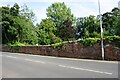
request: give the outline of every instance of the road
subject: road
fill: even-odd
[[[3,52],[2,55],[2,77],[5,78],[118,78],[118,62],[116,62],[110,61],[112,62],[104,61],[91,60],[81,59],[65,58],[55,57],[47,56],[33,55],[27,54],[13,53]]]
[[[0,52],[0,80],[2,79],[2,52]],[[0,46],[1,47],[1,46]],[[1,48],[0,48],[1,49]]]

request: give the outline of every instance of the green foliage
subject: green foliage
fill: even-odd
[[[96,38],[94,37],[98,38],[99,36],[100,30],[99,23],[99,19],[94,16],[90,15],[89,17],[85,17],[77,18],[76,23],[76,32],[77,30],[76,34],[77,33],[76,37],[77,39],[80,38],[90,38],[88,37]]]
[[[57,2],[55,3],[54,3],[50,6],[47,8],[47,16],[54,21],[57,22],[56,25],[56,27],[60,27],[60,24],[59,23],[61,23],[65,20],[67,20],[67,18],[71,18],[70,19],[72,22],[74,18],[72,12],[71,14],[71,9],[66,6],[64,2],[63,3]],[[58,23],[58,26],[57,24]]]
[[[8,43],[8,46],[25,46],[26,44],[25,43],[15,42],[12,44],[13,43]]]
[[[100,38],[100,34],[96,32],[94,32],[90,34],[92,38],[93,37],[96,38]]]
[[[62,42],[58,43],[52,44],[53,47],[59,49],[65,44]]]
[[[77,39],[80,38],[87,38],[91,37],[93,38],[97,37],[96,38],[100,37],[99,33],[100,35],[100,27],[99,18],[94,17],[96,16],[91,16],[91,14],[89,17],[77,18],[76,23],[76,27],[77,33],[76,37]],[[119,26],[120,24],[120,9],[118,8],[113,8],[111,12],[107,12],[102,15],[103,27],[105,37],[106,36],[112,36],[116,35],[120,36],[120,30],[119,32],[120,28]]]
[[[7,7],[3,6],[5,7],[0,7],[0,9],[2,12],[2,14],[1,13],[0,15],[2,15],[1,19],[2,19],[1,26],[2,24],[2,33],[3,35],[2,34],[3,43],[6,43],[11,42],[17,40],[16,38],[16,34],[12,33],[12,31],[10,31],[10,29],[15,30],[14,26],[13,28],[14,24],[13,18],[19,15],[19,7],[17,3],[15,3],[13,7],[9,8],[10,7]]]
[[[54,25],[54,22],[49,18],[45,18],[47,19],[43,19],[40,24],[39,27],[41,29],[42,29],[48,33],[55,33],[57,29]]]
[[[55,36],[52,32],[47,33],[49,32],[44,31],[44,29],[40,29],[39,31],[38,29],[38,44],[43,45],[56,44],[54,43],[62,42],[62,41],[59,37]]]
[[[20,8],[18,4],[16,2],[13,6],[13,7],[10,8],[10,15],[14,16],[18,16],[19,14],[19,10]]]
[[[120,47],[120,36],[106,36],[104,39],[105,41],[113,44],[118,47]]]
[[[120,36],[120,17],[119,15],[119,20],[117,21],[117,25],[115,29],[115,34],[119,36]]]
[[[120,47],[120,36],[106,36],[104,39],[105,42],[110,43],[118,47]],[[79,42],[83,44],[85,46],[92,46],[98,42],[99,40],[100,42],[100,38],[86,38],[84,39],[76,41]]]
[[[30,21],[32,21],[34,23],[36,21],[36,17],[34,12],[28,8],[26,4],[24,4],[21,8],[20,15],[24,17]]]
[[[119,28],[120,20],[120,9],[118,8],[114,8],[114,10],[113,8],[111,12],[107,12],[103,14],[102,21],[103,19],[103,24],[104,32],[108,34],[104,34],[107,36],[111,36],[118,35],[119,37],[120,30],[119,32],[120,26]]]
[[[17,17],[16,17],[13,19],[14,23],[15,24],[11,27],[10,28],[8,31],[11,33],[15,34],[16,36],[14,37],[16,37],[18,42],[25,42],[31,44],[35,44],[36,42],[36,40],[37,36],[35,35],[37,35],[34,29],[35,29],[32,23],[33,22],[31,22],[23,17],[19,16]]]
[[[54,44],[55,49],[56,48],[60,48],[64,44],[70,42],[75,42],[73,41],[68,41],[70,40],[74,40],[74,37],[76,33],[76,39],[83,39],[77,42],[81,42],[84,46],[92,46],[100,40],[100,25],[99,18],[91,15],[88,17],[83,17],[77,18],[76,23],[75,22],[75,18],[71,11],[71,9],[65,5],[65,3],[56,2],[47,8],[47,18],[42,20],[36,27],[34,26],[35,16],[35,15],[32,10],[31,10],[25,5],[24,5],[21,10],[19,6],[16,2],[11,8],[10,6],[6,6],[0,7],[1,14],[0,15],[0,20],[2,20],[0,23],[1,26],[2,24],[2,38],[3,44],[5,44],[12,43],[9,45],[16,46],[21,46],[25,45],[21,43],[25,43],[34,45],[36,44],[45,45]],[[120,24],[120,9],[116,8],[113,8],[111,12],[107,12],[102,15],[103,25],[104,34],[105,38],[104,40],[108,42],[112,43],[119,47],[120,47]]]
[[[18,51],[20,46],[25,46],[26,44],[25,43],[15,42],[14,43],[10,43],[6,44],[12,49],[14,50],[12,51]]]
[[[13,7],[7,7],[9,6],[5,7],[7,6],[3,7],[0,7],[0,9],[2,12],[2,14],[1,13],[0,16],[2,15],[2,18],[1,16],[0,18],[2,19],[2,23],[1,21],[2,27],[2,32],[3,36],[2,34],[3,44],[5,44],[15,42],[19,42],[23,43],[25,42],[29,44],[36,44],[36,40],[37,36],[35,35],[37,35],[34,29],[34,25],[33,25],[32,21],[29,20],[25,17],[20,15],[20,8],[18,4],[16,2]]]
[[[71,9],[66,6],[64,2],[63,3],[57,2],[55,3],[54,3],[50,6],[47,8],[47,17],[53,21],[55,23],[51,26],[53,27],[56,27],[57,31],[56,29],[55,35],[58,37],[63,38],[62,34],[63,34],[64,31],[61,31],[62,28],[63,30],[63,24],[65,21],[70,20],[72,24],[71,25],[75,22],[75,18],[71,12]],[[47,24],[49,24],[48,22]],[[66,29],[65,27],[64,29]],[[66,36],[63,36],[65,37],[66,37]],[[64,34],[65,35],[67,34]]]
[[[73,25],[72,27],[72,21],[69,19],[68,19],[64,21],[61,28],[60,27],[60,32],[59,33],[62,40],[67,41],[65,40],[69,41],[67,40],[71,40],[75,39],[75,30]]]
[[[55,33],[57,29],[58,28],[54,27],[54,22],[49,18],[45,18],[47,19],[43,19],[40,24],[37,25],[37,31],[39,32],[38,35],[39,40],[39,44],[43,44],[41,45],[45,44],[43,45],[47,44],[45,45],[50,44],[54,44],[62,41],[60,38],[55,35]]]
[[[92,46],[97,43],[100,39],[101,38],[88,38],[84,39],[79,41],[77,41],[81,43],[85,46]]]
[[[50,43],[50,41],[49,34],[44,31],[45,30],[40,29],[38,32],[38,44],[45,45],[51,44]]]
[[[116,41],[120,41],[120,37],[118,36],[106,36],[105,39],[106,40],[111,42]]]
[[[57,43],[62,42],[61,38],[60,38],[56,36],[52,33],[49,33],[49,36],[51,40],[51,43],[49,44],[53,44]]]

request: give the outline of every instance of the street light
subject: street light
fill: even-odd
[[[103,61],[104,59],[104,51],[103,38],[103,33],[102,22],[102,18],[100,6],[100,1],[98,0],[99,12],[100,19],[100,23],[101,35],[101,44],[102,56]]]

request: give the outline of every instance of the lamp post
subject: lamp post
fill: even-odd
[[[104,59],[104,51],[103,38],[103,33],[102,22],[102,18],[100,6],[100,1],[98,0],[99,12],[100,19],[100,23],[101,35],[101,44],[102,56],[103,61]]]

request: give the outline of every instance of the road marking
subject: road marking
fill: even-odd
[[[16,59],[18,57],[9,56],[5,56],[11,58],[15,58]]]
[[[29,59],[25,58],[27,59],[22,59],[23,60],[34,62],[39,63],[45,64],[45,62],[34,60]],[[20,58],[15,57],[11,56],[5,56],[11,58],[20,59]]]
[[[96,60],[85,59],[81,59],[71,58],[59,57],[49,56],[37,55],[28,54],[20,53],[10,53],[10,54],[23,55],[31,56],[36,57],[43,57],[57,59],[70,60],[81,61],[90,62],[94,62],[107,63],[113,63],[118,64],[118,61],[108,61]]]
[[[97,60],[84,59],[80,59],[72,58],[58,57],[50,56],[36,55],[30,55],[32,54],[28,55],[30,54],[24,54],[26,55],[36,57],[42,57],[54,59],[58,59],[67,60],[80,61],[89,62],[93,62],[106,63],[111,63],[118,64],[118,61],[109,61]],[[20,53],[20,55],[21,55],[21,54]]]
[[[40,63],[45,64],[45,62],[39,61],[28,59],[27,58],[25,59],[24,60],[32,62]]]
[[[118,61],[109,61],[97,60],[84,59],[80,59],[72,58],[58,57],[50,56],[36,55],[28,54],[16,53],[9,53],[12,54],[21,55],[25,55],[35,57],[44,57],[48,58],[59,59],[68,60],[79,61],[92,62],[107,63],[113,63],[118,64]]]
[[[5,52],[1,52],[4,54],[5,53],[15,55],[26,55],[28,54],[22,53],[17,53]]]
[[[97,73],[106,74],[112,75],[114,73],[100,71],[89,69],[81,68],[69,66],[59,65],[57,66],[67,68],[73,69],[86,71],[93,72]]]

